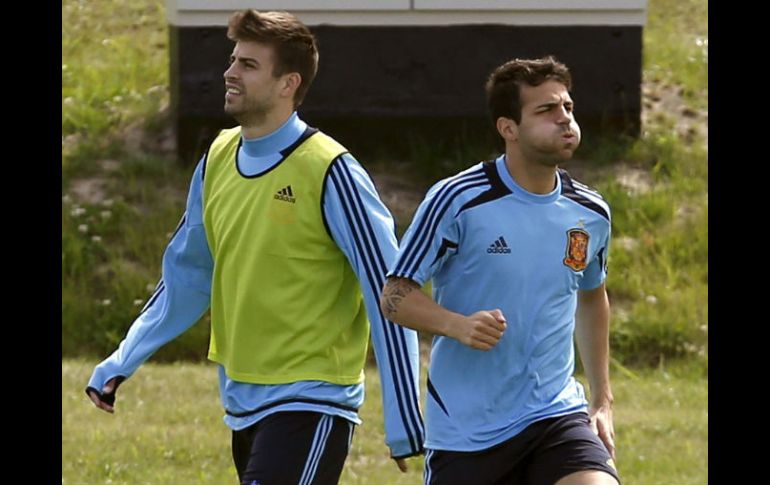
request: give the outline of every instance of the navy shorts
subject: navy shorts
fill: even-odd
[[[425,485],[475,484],[482,485],[504,484],[509,485],[552,485],[562,478],[574,472],[589,470],[598,470],[606,472],[620,481],[608,451],[597,435],[591,429],[587,413],[581,412],[558,417],[545,419],[534,423],[509,440],[484,450],[473,452],[459,452],[436,450],[427,450],[425,462]]]
[[[351,441],[354,427],[352,422],[339,417],[314,412],[292,411],[271,414],[249,427],[232,433],[232,453],[239,480],[242,485],[334,485],[338,483]]]

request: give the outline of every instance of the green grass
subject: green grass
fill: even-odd
[[[109,135],[133,122],[157,115],[168,103],[168,31],[165,18],[165,6],[162,0],[142,0],[127,2],[116,0],[103,0],[92,2],[65,0],[62,5],[62,162],[65,173],[74,168],[86,169],[92,156],[101,153],[112,142]]]
[[[608,288],[613,308],[612,348],[627,363],[650,364],[667,357],[687,357],[695,359],[707,367],[708,289],[708,184],[707,155],[705,149],[696,145],[688,146],[671,133],[663,134],[654,127],[646,137],[631,145],[624,160],[630,165],[646,169],[650,179],[649,192],[634,193],[613,177],[598,176],[592,181],[612,206],[613,220],[613,240],[611,244]]]
[[[189,175],[169,161],[152,157],[137,158],[125,156],[117,168],[92,180],[100,181],[109,197],[99,202],[76,202],[71,195],[64,196],[62,207],[62,350],[65,355],[103,355],[115,348],[124,336],[131,322],[151,295],[160,277],[160,262],[166,245],[184,210]],[[199,359],[204,355],[208,340],[208,326],[198,325],[160,351],[157,358],[173,360],[181,358]]]
[[[164,248],[183,212],[191,169],[178,166],[172,160],[138,151],[130,139],[163,131],[168,122],[168,29],[165,18],[165,3],[161,0],[140,0],[128,3],[115,0],[88,2],[65,0],[62,5],[62,349],[64,355],[106,355],[123,338],[128,326],[151,294],[160,276],[160,263]],[[207,345],[208,330],[205,324],[198,326],[159,352],[157,359],[201,358]],[[101,194],[82,196],[80,188],[85,185],[99,186]]]
[[[94,408],[83,391],[95,361],[65,360],[62,364],[62,484],[90,485],[110,483],[115,485],[144,483],[156,485],[236,483],[230,455],[230,433],[221,419],[222,411],[219,403],[215,368],[208,364],[147,364],[120,388],[115,415],[109,415]],[[639,371],[633,377],[615,373],[614,380],[617,465],[625,484],[695,485],[708,482],[708,413],[704,404],[708,398],[708,382],[698,369],[676,367]],[[357,428],[341,481],[341,485],[421,484],[423,457],[409,459],[410,472],[402,475],[389,457],[384,443],[378,373],[370,367],[367,371],[366,403],[360,412],[364,425]],[[423,381],[422,396],[424,400],[425,386]]]
[[[707,107],[708,86],[708,4],[705,0],[651,0],[648,4],[648,21],[645,30],[643,46],[644,75],[647,80],[680,86],[683,94],[688,101],[699,108]]]

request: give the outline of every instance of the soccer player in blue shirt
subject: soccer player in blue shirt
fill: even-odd
[[[112,414],[117,388],[153,353],[193,325],[210,306],[212,334],[208,357],[217,363],[225,424],[232,429],[233,459],[241,484],[332,484],[338,482],[364,397],[363,370],[370,330],[382,382],[386,441],[399,468],[406,472],[405,458],[422,452],[424,434],[418,394],[418,344],[416,332],[388,322],[377,304],[387,268],[398,252],[393,220],[365,170],[339,143],[303,122],[295,113],[316,74],[318,59],[315,39],[306,26],[287,12],[237,11],[230,19],[228,36],[235,44],[225,76],[225,111],[240,123],[236,128],[221,131],[199,163],[192,177],[185,213],[164,254],[160,284],[115,352],[95,367],[86,390],[96,407]]]
[[[494,69],[485,86],[492,119],[505,144],[505,153],[437,183],[427,193],[403,239],[381,297],[381,307],[389,320],[434,334],[427,386],[425,484],[616,485],[619,481],[614,465],[612,398],[609,376],[609,306],[605,285],[610,228],[610,207],[597,192],[573,179],[558,166],[571,158],[580,141],[581,132],[574,115],[569,68],[551,57],[532,60],[512,60]],[[582,385],[574,379],[573,333],[590,387],[590,400],[586,402]],[[432,278],[433,300],[418,289]]]

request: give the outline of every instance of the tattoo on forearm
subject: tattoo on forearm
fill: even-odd
[[[409,279],[403,278],[388,278],[383,295],[386,317],[396,316],[398,307],[403,299],[411,292],[416,289],[419,289],[419,285],[415,282]]]

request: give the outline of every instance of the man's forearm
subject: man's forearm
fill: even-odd
[[[404,278],[392,277],[387,279],[380,301],[381,307],[386,318],[397,323],[416,330],[428,332],[435,335],[452,336],[452,327],[458,325],[458,321],[466,317],[459,314],[445,309],[420,290],[420,286],[412,280]]]
[[[610,384],[609,371],[609,304],[603,284],[601,287],[594,290],[580,291],[576,322],[576,339],[579,352],[590,387],[591,406],[597,407],[607,404],[612,404],[613,398]]]

